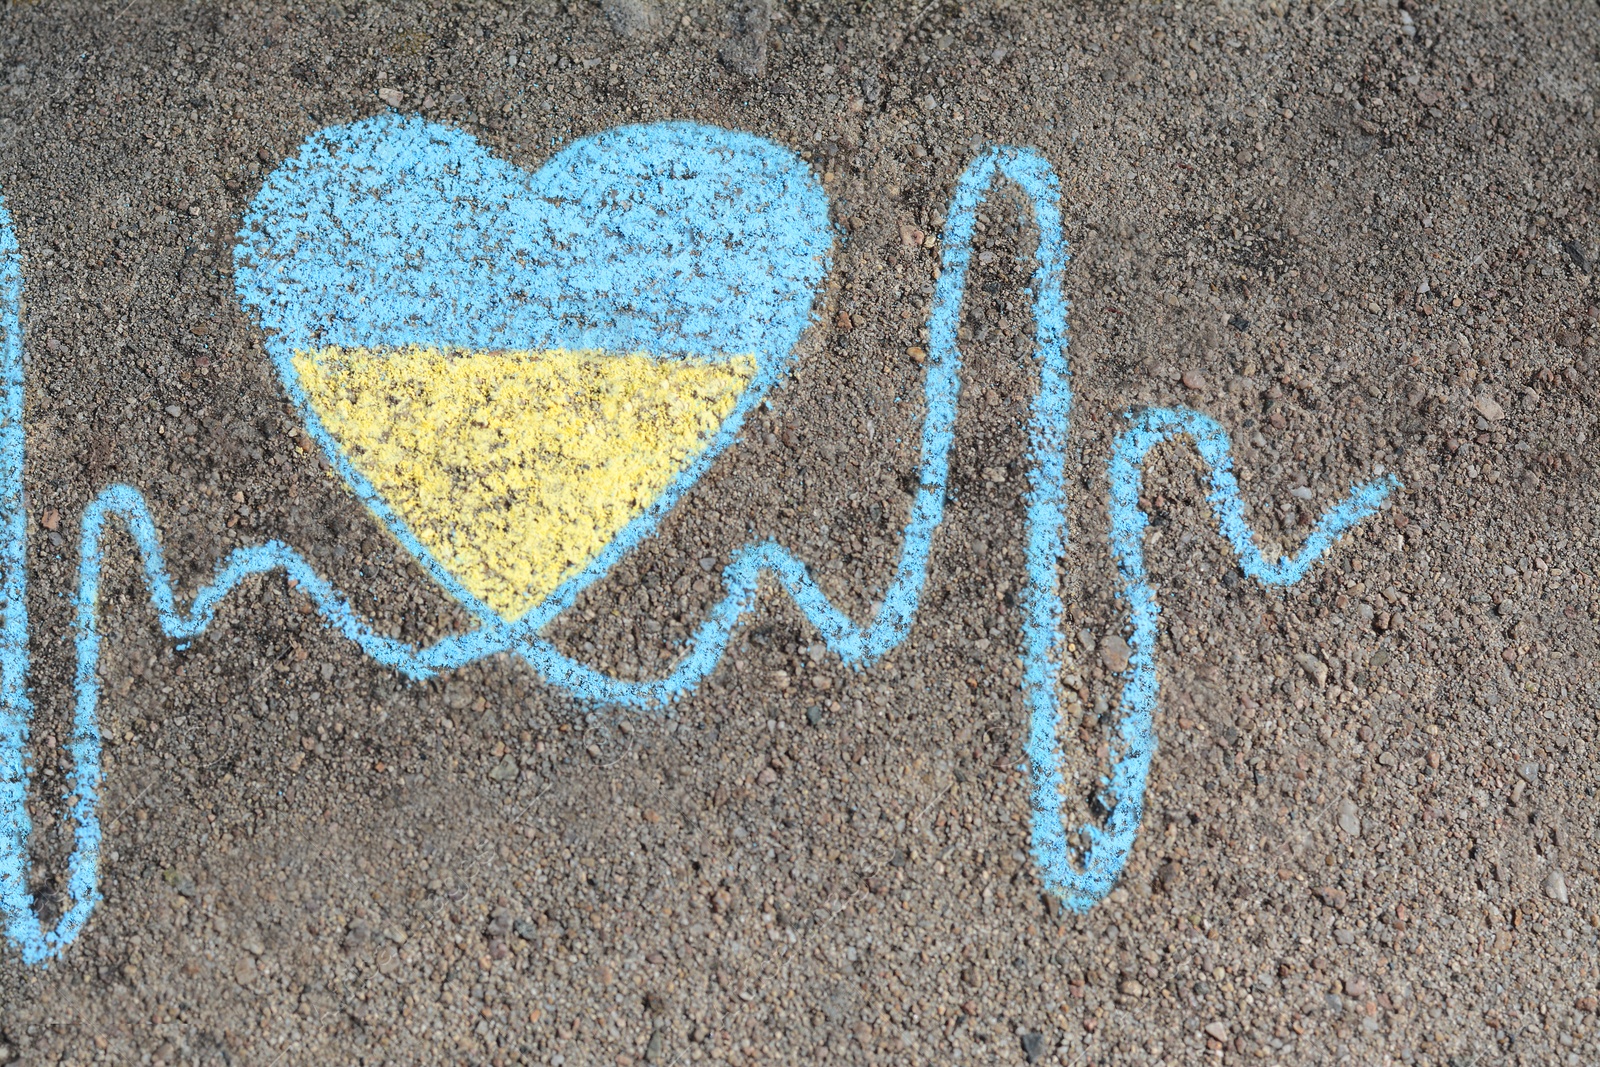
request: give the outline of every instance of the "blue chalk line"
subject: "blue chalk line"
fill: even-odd
[[[1030,200],[1039,237],[1031,285],[1040,386],[1029,419],[1027,586],[1023,594],[1024,688],[1031,715],[1026,751],[1033,782],[1032,850],[1046,888],[1074,910],[1084,910],[1109,893],[1125,864],[1140,821],[1154,739],[1156,601],[1145,574],[1141,540],[1147,521],[1138,504],[1142,465],[1151,448],[1182,434],[1190,437],[1211,469],[1210,503],[1245,572],[1266,584],[1292,585],[1346,529],[1370,514],[1397,483],[1392,477],[1363,486],[1323,517],[1297,557],[1270,564],[1255,548],[1231,470],[1227,436],[1214,421],[1192,410],[1146,410],[1117,441],[1111,463],[1112,547],[1133,619],[1132,654],[1124,683],[1120,737],[1102,801],[1110,812],[1105,825],[1081,827],[1082,847],[1070,846],[1062,823],[1064,782],[1059,751],[1062,602],[1056,574],[1066,546],[1066,448],[1071,404],[1063,275],[1067,259],[1056,176],[1044,158],[1026,149],[998,148],[985,152],[962,173],[953,197],[932,308],[918,484],[894,577],[869,625],[858,625],[829,601],[803,563],[772,541],[743,548],[722,575],[727,592],[692,637],[685,655],[664,679],[618,680],[566,656],[530,629],[493,624],[419,648],[378,634],[296,551],[277,541],[234,550],[184,612],[178,605],[150,511],[136,488],[115,485],[101,493],[83,513],[75,620],[77,663],[71,757],[75,847],[69,862],[68,904],[52,930],[43,929],[27,886],[26,747],[31,716],[26,598],[26,515],[22,493],[24,445],[20,254],[0,202],[0,459],[1,587],[6,603],[0,646],[0,898],[8,935],[30,965],[56,956],[78,935],[97,901],[99,844],[98,609],[104,533],[113,517],[123,524],[140,553],[146,588],[164,634],[183,642],[205,632],[221,599],[250,576],[281,569],[308,595],[323,619],[377,661],[419,680],[503,651],[522,656],[548,683],[587,700],[654,709],[694,690],[719,661],[740,619],[755,605],[762,574],[775,578],[845,664],[868,668],[907,638],[925,585],[933,536],[942,521],[960,382],[957,330],[977,207],[999,177],[1015,182]]]
[[[1392,475],[1355,487],[1343,501],[1322,516],[1296,556],[1269,563],[1255,544],[1234,479],[1228,436],[1217,422],[1194,410],[1155,408],[1140,412],[1115,443],[1110,464],[1110,542],[1133,626],[1129,666],[1124,675],[1117,743],[1113,746],[1111,773],[1097,799],[1109,813],[1104,827],[1091,824],[1080,828],[1082,867],[1075,867],[1059,813],[1063,783],[1054,754],[1059,723],[1055,674],[1035,675],[1031,657],[1028,674],[1032,716],[1027,747],[1034,780],[1033,848],[1047,887],[1073,909],[1084,910],[1110,892],[1124,868],[1141,822],[1149,769],[1156,747],[1154,718],[1158,689],[1154,651],[1160,610],[1144,564],[1143,539],[1149,520],[1139,505],[1144,462],[1152,448],[1184,435],[1191,439],[1210,470],[1209,501],[1223,537],[1233,549],[1245,574],[1271,587],[1296,584],[1341,535],[1375,512],[1400,481]],[[1036,585],[1043,577],[1030,558],[1030,573]]]

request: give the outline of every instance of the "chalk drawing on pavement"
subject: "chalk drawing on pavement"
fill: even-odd
[[[180,642],[205,632],[221,599],[249,576],[283,569],[324,620],[375,660],[419,680],[501,652],[521,656],[547,683],[587,700],[651,710],[687,695],[715,668],[766,574],[785,590],[847,666],[868,668],[910,635],[943,513],[962,371],[956,336],[978,207],[998,180],[1014,183],[1027,198],[1039,236],[1030,283],[1039,384],[1029,415],[1026,576],[1022,600],[1033,854],[1045,887],[1071,908],[1085,910],[1111,891],[1136,840],[1155,743],[1157,603],[1142,558],[1141,468],[1152,447],[1187,436],[1209,467],[1212,513],[1247,574],[1268,585],[1291,585],[1398,484],[1392,476],[1357,487],[1321,519],[1296,558],[1265,560],[1246,525],[1223,428],[1192,409],[1151,409],[1132,415],[1111,456],[1111,545],[1134,626],[1118,736],[1102,786],[1103,823],[1082,827],[1075,847],[1064,824],[1059,744],[1062,604],[1056,571],[1067,544],[1066,448],[1071,414],[1059,183],[1048,162],[1031,149],[989,148],[961,174],[950,206],[933,301],[917,483],[894,576],[869,622],[860,625],[830,602],[802,562],[772,541],[746,545],[721,574],[725,592],[664,678],[620,680],[565,655],[539,631],[646,536],[735,436],[747,411],[787,370],[832,253],[825,197],[808,168],[785,149],[749,135],[684,124],[621,128],[572,145],[531,176],[493,158],[466,133],[394,116],[320,132],[268,179],[241,232],[235,281],[243,301],[260,315],[282,383],[349,487],[477,618],[476,628],[419,648],[376,632],[297,551],[278,541],[236,549],[181,609],[148,505],[132,486],[104,489],[81,515],[75,618],[76,669],[70,795],[76,830],[65,910],[46,930],[27,890],[28,647],[20,252],[0,202],[0,596],[0,902],[8,935],[30,964],[57,956],[81,931],[99,896],[99,600],[106,524],[115,519],[131,534],[163,633]],[[593,500],[574,496],[579,477],[596,481]]]

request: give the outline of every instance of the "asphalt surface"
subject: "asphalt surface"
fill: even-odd
[[[73,822],[64,816],[77,516],[104,486],[123,481],[146,495],[184,596],[233,548],[277,538],[299,549],[384,632],[418,643],[470,628],[469,619],[354,499],[303,434],[232,282],[239,219],[266,176],[321,127],[395,110],[466,130],[501,158],[531,170],[573,139],[629,123],[683,119],[752,132],[803,153],[827,191],[839,240],[794,372],[659,530],[547,630],[561,648],[625,679],[660,677],[720,595],[719,573],[743,544],[770,537],[807,562],[833,601],[863,620],[892,576],[915,482],[929,301],[954,182],[985,145],[1033,147],[1061,175],[1075,405],[1068,454],[1066,795],[1085,822],[1116,724],[1128,617],[1107,541],[1107,464],[1126,415],[1156,405],[1195,407],[1225,427],[1258,542],[1292,552],[1351,485],[1391,471],[1404,488],[1287,592],[1244,578],[1216,525],[1193,447],[1164,446],[1146,468],[1147,565],[1163,605],[1157,738],[1143,827],[1118,889],[1081,915],[1044,896],[1030,858],[1019,623],[1032,356],[1032,215],[1005,185],[983,208],[962,324],[963,386],[947,510],[915,629],[881,665],[844,667],[774,585],[701,689],[661,715],[580,704],[506,656],[412,684],[326,628],[281,576],[255,579],[226,599],[210,632],[182,648],[159,635],[126,537],[108,540],[101,724],[106,739],[102,903],[60,959],[32,968],[0,949],[0,1064],[1236,1063],[1577,1064],[1600,1060],[1595,772],[1597,374],[1600,370],[1595,99],[1600,20],[1592,4],[910,5],[440,4],[176,5],[13,3],[0,10],[0,184],[24,254],[34,731],[30,887],[47,917],[60,912]]]

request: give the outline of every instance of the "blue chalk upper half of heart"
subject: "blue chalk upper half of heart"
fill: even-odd
[[[618,128],[572,143],[532,173],[493,156],[469,134],[412,117],[388,115],[320,131],[271,174],[246,215],[235,254],[237,291],[271,331],[274,354],[324,347],[456,346],[478,350],[559,348],[648,353],[659,358],[754,355],[768,385],[786,363],[806,325],[833,246],[826,195],[808,165],[793,153],[761,137],[697,124],[671,123]]]

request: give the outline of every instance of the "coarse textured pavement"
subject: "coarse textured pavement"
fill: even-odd
[[[1106,462],[1125,413],[1153,404],[1194,406],[1228,428],[1250,516],[1264,541],[1292,551],[1320,512],[1383,466],[1405,489],[1287,593],[1243,579],[1213,522],[1193,448],[1164,447],[1146,475],[1149,568],[1163,600],[1159,737],[1143,830],[1119,889],[1081,916],[1044,898],[1030,859],[1018,647],[1030,353],[1030,217],[1002,187],[984,210],[961,340],[967,368],[948,512],[915,631],[882,665],[847,670],[774,588],[701,690],[662,716],[580,706],[508,659],[412,685],[323,627],[281,577],[258,578],[227,600],[210,632],[181,650],[159,635],[123,536],[111,539],[101,717],[106,740],[104,899],[78,940],[46,967],[0,950],[0,1064],[1238,1063],[1577,1064],[1597,1062],[1596,553],[1600,305],[1595,292],[1600,15],[1592,3],[1303,2],[1143,4],[669,2],[210,4],[39,2],[0,6],[0,182],[25,258],[34,695],[34,894],[57,910],[72,823],[62,815],[77,515],[102,487],[121,480],[147,495],[184,591],[196,588],[230,547],[277,538],[297,547],[383,627],[414,642],[468,627],[467,619],[331,475],[297,425],[231,279],[238,220],[264,175],[318,128],[395,108],[460,127],[528,169],[574,138],[627,123],[682,118],[750,131],[805,153],[828,190],[840,239],[795,374],[650,539],[551,628],[566,649],[627,678],[659,676],[720,593],[719,570],[746,541],[770,536],[807,561],[830,596],[864,619],[892,573],[915,473],[928,300],[952,183],[984,144],[1034,146],[1063,177],[1074,382],[1072,541],[1063,562],[1077,728],[1063,735],[1073,797],[1090,796],[1116,715],[1124,613],[1106,540]]]

